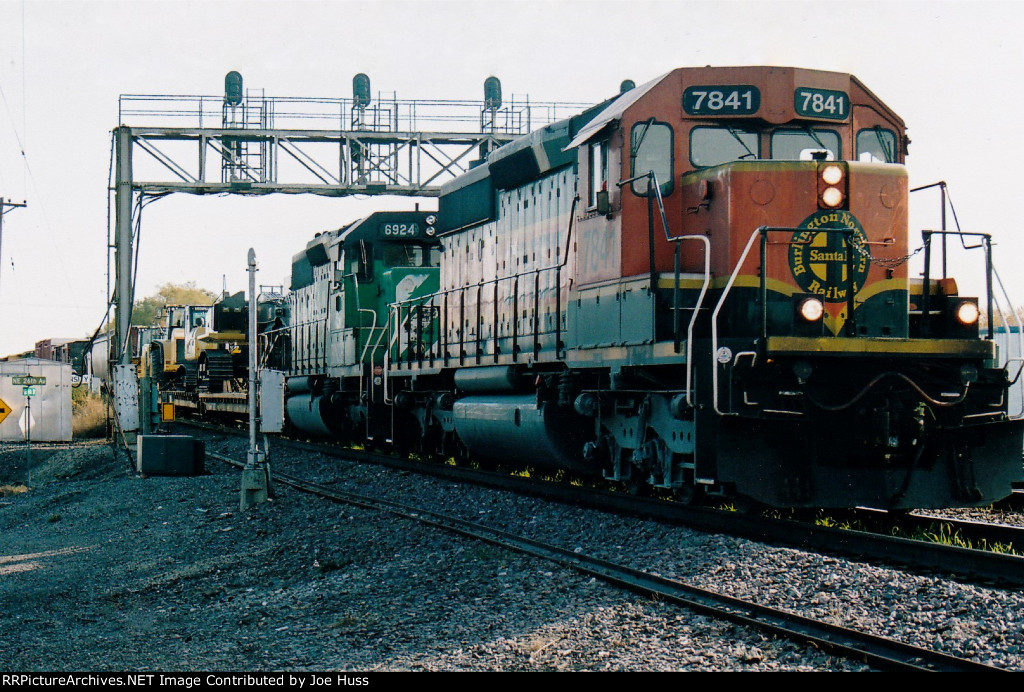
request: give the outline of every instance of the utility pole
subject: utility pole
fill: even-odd
[[[0,250],[2,250],[3,218],[4,215],[15,208],[22,208],[27,206],[27,202],[17,203],[11,202],[6,200],[2,197],[0,197]],[[0,271],[2,271],[2,261],[0,261]],[[0,260],[2,260],[2,251],[0,251]]]

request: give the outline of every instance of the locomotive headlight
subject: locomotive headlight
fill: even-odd
[[[841,181],[843,177],[843,171],[841,167],[836,165],[827,165],[821,171],[821,179],[827,184],[831,186],[838,185]]]
[[[434,226],[428,226],[425,231],[427,236],[431,237],[435,236],[436,232],[436,230]]]
[[[427,216],[426,215],[425,220],[428,226],[433,226],[436,222],[436,216],[432,214],[431,214]]]
[[[957,319],[962,325],[969,326],[977,323],[980,316],[980,311],[976,303],[968,301],[964,301],[958,306],[955,313]]]
[[[818,165],[817,172],[817,187],[819,208],[828,209],[840,209],[846,204],[848,198],[850,181],[848,176],[847,164],[843,162],[823,162]]]
[[[816,322],[822,318],[824,311],[823,304],[819,299],[812,297],[808,297],[799,303],[798,310],[801,317],[808,322]]]
[[[835,187],[828,187],[823,192],[821,197],[822,201],[827,207],[834,208],[840,206],[843,201],[843,195],[842,191]]]

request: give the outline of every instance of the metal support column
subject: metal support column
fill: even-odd
[[[115,129],[116,149],[115,215],[116,230],[115,234],[116,306],[116,328],[111,359],[120,364],[130,364],[132,357],[131,345],[129,337],[130,333],[132,306],[132,272],[133,250],[132,215],[133,196],[132,181],[132,154],[133,140],[131,128],[122,126]]]
[[[131,127],[121,126],[115,129],[116,157],[115,184],[115,279],[116,321],[111,350],[109,354],[110,370],[115,380],[113,385],[118,394],[113,400],[119,429],[126,445],[135,445],[138,433],[138,414],[139,410],[137,376],[132,365],[132,351],[130,337],[133,295],[132,275],[133,253],[132,210],[134,198],[132,172],[133,137]]]
[[[265,451],[260,449],[257,442],[258,417],[257,412],[258,404],[257,389],[259,380],[257,372],[257,300],[255,276],[257,269],[254,249],[250,248],[248,254],[249,289],[248,300],[248,401],[249,423],[249,446],[246,465],[243,470],[240,497],[240,510],[244,511],[254,505],[264,502],[272,495],[269,464],[265,461]]]

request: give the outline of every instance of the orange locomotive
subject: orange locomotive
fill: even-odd
[[[702,493],[743,495],[773,506],[931,507],[985,504],[1007,495],[1021,476],[1022,426],[1006,412],[1010,376],[1000,362],[991,329],[979,333],[979,316],[993,301],[960,296],[950,277],[911,277],[907,261],[922,249],[929,255],[932,233],[912,242],[908,229],[907,139],[904,122],[851,74],[776,67],[680,68],[571,118],[501,148],[441,193],[439,220],[441,290],[426,301],[393,306],[396,326],[427,309],[440,320],[437,340],[429,350],[390,359],[388,388],[410,429],[433,451],[452,444],[476,457],[558,466],[640,485],[670,488],[687,500]],[[976,233],[971,239],[984,253],[991,278],[990,238]]]

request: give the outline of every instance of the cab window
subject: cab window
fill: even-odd
[[[732,161],[758,158],[758,132],[729,126],[725,127],[702,127],[692,128],[690,136],[690,162],[696,167],[706,167],[715,166]]]
[[[896,163],[896,137],[894,131],[877,127],[860,130],[857,134],[856,142],[857,160],[867,162]]]
[[[424,248],[419,245],[408,243],[386,243],[384,246],[384,264],[388,267],[419,267],[424,266]]]
[[[590,179],[588,203],[590,208],[597,207],[597,193],[608,190],[608,158],[609,144],[607,140],[601,140],[590,143],[588,150],[588,163]]]
[[[674,169],[673,164],[673,132],[669,124],[653,122],[653,120],[635,124],[631,132],[630,158],[631,162],[630,177],[640,176],[653,171],[658,182],[662,196],[668,196],[673,188]],[[648,192],[648,178],[632,182],[632,190],[636,195],[646,196]]]
[[[826,160],[837,160],[841,158],[840,139],[838,133],[828,130],[821,130],[809,128],[800,129],[779,129],[772,133],[771,144],[771,158],[775,160],[813,160],[820,157]]]
[[[193,329],[197,327],[204,326],[208,323],[209,309],[193,309],[190,322]]]

